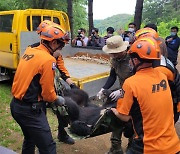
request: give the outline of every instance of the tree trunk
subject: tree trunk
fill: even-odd
[[[43,0],[42,3],[41,7],[44,8],[45,8],[47,1],[48,0]]]
[[[73,8],[73,5],[72,0],[67,0],[67,12],[69,19],[70,24],[71,36],[71,41],[74,37],[73,28],[73,10],[72,12]]]
[[[91,32],[94,26],[93,23],[93,0],[88,0],[88,14],[89,28],[89,35],[91,35]]]
[[[137,0],[136,2],[135,13],[134,17],[134,21],[137,27],[137,30],[140,29],[142,19],[142,15],[143,5],[144,0]]]
[[[44,9],[47,2],[47,0],[33,0],[32,2],[34,10],[35,9]]]
[[[33,8],[37,8],[37,4],[36,0],[34,0],[32,1],[33,5]]]
[[[177,10],[178,12],[178,4],[177,0],[174,0],[173,2],[173,6],[176,12]]]

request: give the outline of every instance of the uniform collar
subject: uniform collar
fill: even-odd
[[[41,44],[36,48],[38,48],[47,52],[50,54],[51,54],[49,50],[48,51],[47,47],[42,44]]]

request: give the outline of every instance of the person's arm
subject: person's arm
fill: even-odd
[[[87,36],[86,38],[85,36],[83,40],[84,42],[84,46],[87,46],[88,40]]]
[[[80,39],[82,40],[80,40],[82,44],[83,47],[87,46],[86,45],[83,38]]]
[[[116,80],[116,73],[114,68],[111,68],[109,77],[108,78],[105,84],[100,90],[97,94],[97,96],[100,100],[102,98],[104,94],[103,95],[103,90],[106,89],[110,89],[108,88],[112,87]]]
[[[104,38],[100,37],[99,38],[97,41],[98,48],[99,47],[103,47],[105,44]]]
[[[91,37],[90,35],[88,38],[87,46],[92,46]]]
[[[117,76],[114,68],[111,68],[109,77],[108,78],[104,86],[103,87],[104,89],[108,89],[112,87],[116,80]]]
[[[116,108],[111,108],[111,109],[116,116],[121,120],[127,122],[131,119],[131,116],[122,114],[118,112]]]
[[[70,77],[69,73],[66,68],[65,69],[64,62],[62,56],[63,55],[60,55],[57,60],[58,71],[59,69],[61,76],[61,77],[70,87],[76,89],[74,88],[79,89],[76,85],[72,80]]]
[[[170,40],[169,43],[167,38],[166,42],[167,40],[167,46],[173,50],[176,51],[178,51],[179,45],[180,47],[180,43],[177,36],[174,40],[172,38],[172,41],[175,41],[174,45],[173,43],[172,45]],[[170,37],[169,39],[171,39]]]
[[[58,59],[57,57],[57,65],[59,72],[60,70],[61,78],[65,81],[69,78],[70,78],[69,72],[67,70],[64,65],[64,61],[62,57],[62,55],[59,55]]]
[[[176,69],[174,81],[175,89],[176,89],[177,101],[180,102],[180,75],[177,69]]]
[[[72,45],[75,46],[77,41],[77,37],[72,40]]]
[[[112,109],[112,110],[117,117],[124,121],[128,121],[131,117],[130,115],[130,111],[131,111],[134,100],[132,99],[134,98],[132,89],[131,88],[131,81],[130,83],[128,79],[126,80],[125,81],[123,85],[123,90],[124,92],[122,97],[118,99],[116,109]]]
[[[41,77],[39,82],[41,86],[42,90],[41,95],[44,101],[50,102],[54,102],[57,98],[54,86],[54,77],[55,73],[53,69],[52,70],[52,65],[56,63],[55,60],[50,60],[43,64],[44,65],[40,68],[42,68],[40,71]]]

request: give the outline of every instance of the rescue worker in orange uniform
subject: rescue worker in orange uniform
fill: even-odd
[[[56,144],[53,140],[50,128],[47,120],[46,113],[46,102],[51,102],[58,106],[62,106],[65,102],[63,97],[57,96],[55,91],[54,84],[54,78],[56,66],[56,59],[52,56],[55,51],[61,49],[64,44],[69,40],[68,33],[62,29],[61,25],[53,24],[48,25],[40,35],[41,41],[39,46],[33,48],[29,46],[20,60],[14,79],[12,86],[12,90],[13,98],[10,105],[11,111],[13,117],[17,122],[20,126],[24,135],[24,140],[22,149],[22,153],[25,154],[35,153],[35,145],[39,149],[40,154],[56,154]]]
[[[153,29],[149,27],[145,27],[147,28],[143,28],[137,31],[135,35],[136,37],[136,39],[140,39],[144,38],[151,37],[157,41],[159,43],[160,47],[161,56],[160,60],[155,60],[153,63],[153,67],[158,70],[165,74],[167,77],[171,91],[172,96],[173,100],[174,112],[174,121],[175,123],[178,121],[180,113],[180,107],[179,109],[180,103],[180,76],[178,71],[174,66],[172,62],[166,57],[166,49],[164,52],[164,44],[163,46],[160,38],[159,40],[159,36],[157,32]]]
[[[62,56],[59,52],[59,50],[61,50],[64,46],[63,44],[62,47],[57,51],[55,51],[53,55],[56,59],[57,63],[57,67],[60,73],[62,79],[72,88],[78,88],[72,80],[71,81],[70,75],[68,71],[65,67],[64,65],[64,61]],[[43,20],[37,28],[37,32],[40,36],[41,34],[41,33],[45,27],[51,24],[55,24],[52,21],[48,20],[44,20],[44,22]],[[35,47],[39,45],[41,43],[38,43],[40,42],[36,43],[32,45],[31,46],[31,47]],[[66,41],[65,43],[67,43]]]
[[[130,148],[128,149],[127,154],[137,154],[166,153],[170,153],[174,154],[180,152],[180,143],[174,126],[173,113],[173,106],[171,93],[167,78],[164,74],[157,70],[152,67],[154,60],[160,60],[160,51],[159,44],[153,39],[148,38],[144,38],[135,41],[128,52],[130,56],[130,60],[129,62],[131,66],[135,71],[135,75],[132,76],[125,80],[123,87],[124,95],[117,101],[117,108],[112,108],[112,110],[117,117],[125,122],[132,118],[135,135]]]
[[[60,51],[64,46],[66,44],[62,44],[61,48],[60,48],[52,54],[54,56],[56,60],[56,64],[57,68],[59,71],[61,77],[72,89],[76,89],[78,88],[72,80],[71,81],[70,75],[68,71],[64,65],[64,61],[62,55],[61,56]],[[62,116],[58,110],[57,109],[56,116],[57,114],[58,124],[58,140],[67,144],[73,144],[75,143],[74,139],[71,138],[67,133],[64,128],[67,127],[69,122],[67,118],[66,119],[63,115]],[[53,22],[48,20],[43,20],[37,28],[37,33],[40,35],[48,25],[54,24]],[[31,47],[35,47],[39,45],[39,42],[32,45],[31,46]]]

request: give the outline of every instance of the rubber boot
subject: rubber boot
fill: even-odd
[[[74,144],[75,143],[74,139],[71,138],[67,133],[64,128],[58,128],[58,138],[59,142],[63,142],[67,144]]]
[[[109,151],[108,150],[107,154],[123,154],[123,151],[121,145],[121,141],[122,131],[124,130],[121,129],[119,130],[115,130],[117,131],[112,132],[111,139],[111,147]]]

